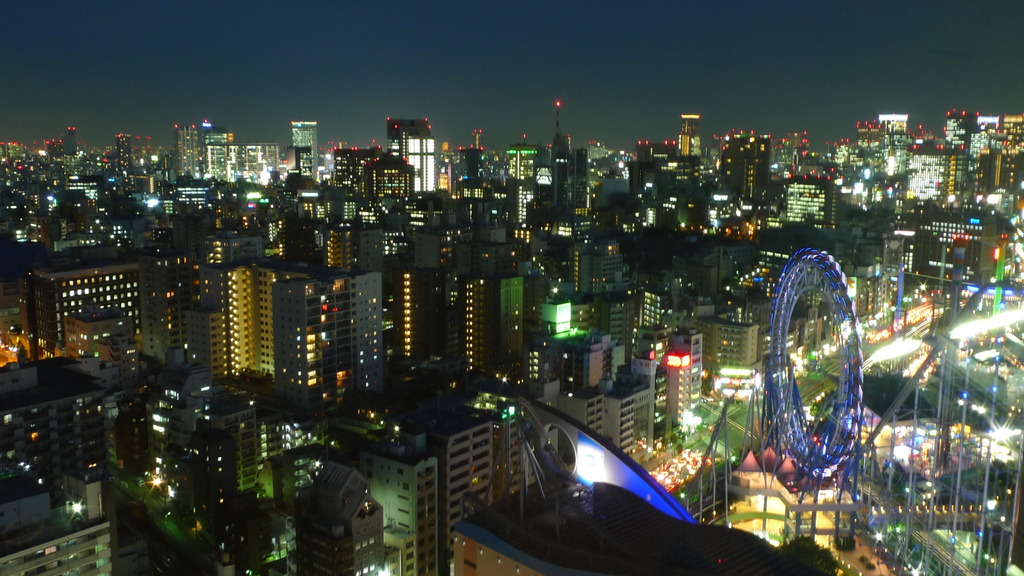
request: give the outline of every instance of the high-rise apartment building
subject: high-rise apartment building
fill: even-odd
[[[613,239],[593,240],[580,241],[574,248],[572,256],[574,286],[577,293],[597,293],[617,289],[623,278],[623,262],[617,241]]]
[[[198,272],[196,259],[190,252],[146,251],[139,255],[140,328],[142,339],[142,351],[149,356],[161,359],[165,357],[168,348],[184,346],[187,342],[186,313],[198,304]]]
[[[437,459],[438,490],[437,530],[440,551],[439,557],[443,567],[452,555],[451,545],[455,523],[462,519],[463,499],[468,493],[489,504],[492,500],[489,490],[494,472],[495,448],[494,438],[498,424],[494,415],[469,408],[443,409],[426,408],[420,411],[398,417],[395,422],[401,434],[425,434],[427,454]]]
[[[523,339],[523,280],[522,276],[481,274],[463,276],[460,280],[459,300],[462,313],[462,341],[463,353],[468,359],[471,367],[488,374],[515,377],[519,377],[522,361]]]
[[[96,378],[75,369],[78,362],[65,358],[54,358],[24,365],[10,364],[0,370],[0,453],[38,477],[56,504],[62,476],[104,467],[108,459],[107,416],[103,408],[108,395]]]
[[[203,242],[202,261],[207,264],[220,263],[230,264],[247,260],[263,258],[265,256],[264,249],[264,238],[258,234],[237,234],[229,230],[222,230],[215,235],[204,238]]]
[[[384,564],[384,542],[383,511],[380,504],[369,494],[369,484],[364,476],[352,468],[328,461],[310,485],[300,492],[296,508],[296,575],[301,576],[367,575],[379,573]]]
[[[132,153],[132,134],[120,133],[116,135],[115,144],[115,171],[118,176],[123,176],[129,174],[132,170],[134,165]]]
[[[108,576],[114,573],[116,551],[112,549],[111,523],[105,509],[113,498],[98,479],[103,476],[95,470],[84,478],[80,475],[68,476],[63,479],[64,490],[59,505],[53,507],[45,489],[23,473],[6,473],[0,477],[0,532],[5,535],[0,541],[0,574],[87,574],[95,576]]]
[[[303,412],[319,412],[337,403],[348,388],[382,393],[385,355],[382,328],[382,282],[380,273],[330,273],[326,271],[320,274],[282,280],[273,284],[271,303],[273,310],[273,353],[276,395]]]
[[[331,267],[349,269],[383,272],[384,242],[384,230],[380,227],[363,226],[346,224],[332,227],[327,232],[324,253],[324,264]]]
[[[406,268],[398,274],[398,283],[394,298],[395,305],[393,350],[396,354],[416,360],[425,361],[435,357],[444,357],[448,351],[446,346],[449,327],[446,321],[446,314],[449,309],[446,286],[446,274],[439,268],[417,267]]]
[[[384,514],[384,543],[398,551],[399,571],[391,573],[406,576],[432,576],[438,573],[438,518],[439,514],[438,469],[437,457],[426,454],[426,434],[407,435],[397,442],[384,442],[373,445],[360,453],[360,469],[369,482],[370,495],[382,505]]]
[[[413,192],[418,193],[434,193],[437,189],[437,171],[435,151],[435,141],[431,134],[431,127],[426,119],[397,119],[387,118],[387,151],[391,154],[404,159],[413,167]]]

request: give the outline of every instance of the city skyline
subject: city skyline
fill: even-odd
[[[60,6],[55,14],[30,5],[9,7],[11,21],[21,22],[9,39],[20,55],[7,66],[12,83],[0,124],[0,139],[29,143],[59,136],[67,125],[77,125],[82,142],[103,146],[119,132],[152,136],[156,145],[170,145],[172,124],[209,120],[231,128],[241,140],[288,142],[289,121],[302,117],[320,122],[320,142],[340,141],[359,146],[384,143],[384,118],[430,118],[438,142],[470,144],[473,129],[483,129],[485,146],[496,149],[517,141],[548,142],[554,131],[554,100],[562,99],[561,126],[578,142],[597,141],[626,149],[639,139],[660,140],[677,136],[679,113],[699,113],[705,136],[740,128],[774,135],[807,130],[815,150],[833,139],[853,137],[855,123],[883,112],[909,113],[912,122],[938,133],[945,110],[958,107],[990,114],[1017,113],[1024,81],[1006,73],[1005,55],[1024,51],[1024,42],[1010,28],[1024,13],[1024,7],[1003,5],[967,11],[952,2],[860,3],[856,6],[782,5],[689,6],[653,5],[627,11],[610,3],[546,7],[477,5],[469,3],[395,7],[302,4],[284,13],[268,3],[215,5],[134,3],[101,14],[83,5]]]

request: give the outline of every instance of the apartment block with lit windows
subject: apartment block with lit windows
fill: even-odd
[[[393,347],[394,353],[411,359],[423,361],[447,355],[448,333],[451,329],[446,322],[446,314],[451,308],[448,303],[445,272],[437,268],[412,267],[399,272],[397,288],[394,297],[394,332]]]
[[[143,353],[156,358],[164,358],[168,348],[184,346],[187,341],[186,313],[198,304],[198,279],[196,258],[190,252],[145,252],[139,255],[140,324]]]
[[[59,493],[61,476],[103,467],[108,459],[107,422],[103,407],[107,394],[96,379],[72,368],[77,362],[66,358],[55,358],[20,366],[12,363],[0,370],[0,453],[38,477],[54,498]]]
[[[187,328],[189,347],[189,361],[202,363],[210,367],[215,376],[238,374],[248,371],[270,374],[274,371],[274,343],[273,336],[274,320],[271,292],[274,283],[288,278],[309,276],[315,268],[275,260],[250,260],[243,263],[207,264],[199,267],[199,308],[188,312]]]
[[[338,402],[346,389],[353,388],[380,392],[383,388],[384,366],[382,291],[381,274],[374,272],[361,273],[336,271],[305,277],[295,277],[273,283],[271,305],[272,309],[275,393],[293,407],[306,412],[319,412]]]
[[[398,570],[390,573],[408,576],[431,576],[438,573],[438,471],[437,458],[426,453],[426,434],[406,435],[400,442],[381,442],[360,453],[360,468],[370,484],[370,495],[384,507],[384,543],[398,551]]]
[[[460,280],[459,303],[462,314],[462,339],[463,354],[467,357],[472,368],[493,375],[519,377],[522,363],[523,339],[523,278],[519,276],[481,274],[463,276]]]

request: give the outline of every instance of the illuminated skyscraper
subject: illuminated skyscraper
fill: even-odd
[[[681,114],[681,124],[679,142],[679,153],[683,156],[699,156],[701,152],[700,125],[700,114]]]
[[[511,180],[509,184],[510,208],[510,219],[512,223],[520,224],[526,222],[527,214],[527,207],[534,201],[535,187],[535,166],[539,147],[523,143],[510,146],[508,150],[509,160],[509,176]]]
[[[292,146],[295,150],[298,169],[303,178],[315,178],[320,161],[317,138],[317,121],[291,121]]]
[[[908,153],[907,148],[912,142],[907,128],[909,115],[905,114],[879,114],[878,119],[882,135],[882,150],[884,155],[885,171],[888,176],[906,173],[907,169]]]
[[[360,149],[356,148],[349,149],[339,148],[334,150],[334,158],[333,181],[334,185],[346,189],[362,198],[366,198],[368,194],[369,183],[368,174],[370,164],[384,155],[383,151],[379,148]]]
[[[414,168],[413,185],[413,192],[418,193],[434,193],[437,189],[437,172],[435,150],[435,141],[431,134],[431,127],[426,119],[395,119],[387,118],[387,151],[391,154],[404,159]]]
[[[965,110],[954,110],[947,111],[945,129],[945,142],[946,146],[952,149],[966,151],[970,150],[972,137],[979,131],[978,120],[980,113],[969,113]]]
[[[1022,146],[1024,146],[1024,114],[1005,114],[1002,119],[1002,130],[1006,137],[1006,149],[1009,151],[1016,151]]]
[[[199,133],[195,124],[187,125],[181,125],[175,124],[173,133],[176,165],[176,175],[181,176],[188,176],[194,178],[202,177],[202,166],[203,152]]]
[[[835,228],[838,210],[838,199],[835,186],[830,178],[822,177],[804,176],[791,179],[785,186],[785,206],[781,221],[788,223],[803,223],[812,224],[820,228]]]

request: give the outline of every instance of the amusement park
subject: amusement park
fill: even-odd
[[[1021,363],[1024,346],[1017,334],[1024,319],[1020,290],[1000,277],[985,285],[969,285],[957,268],[947,283],[924,293],[912,307],[886,324],[861,325],[848,292],[848,280],[832,256],[822,251],[804,248],[791,256],[775,287],[762,379],[756,380],[747,400],[731,394],[705,400],[705,434],[695,434],[671,456],[649,467],[660,483],[678,496],[697,522],[724,525],[747,531],[776,544],[806,535],[834,552],[851,574],[997,574],[1016,573],[1014,536],[1018,531],[1021,430]],[[831,328],[831,341],[811,359],[791,345],[790,324],[797,306],[818,306]]]

